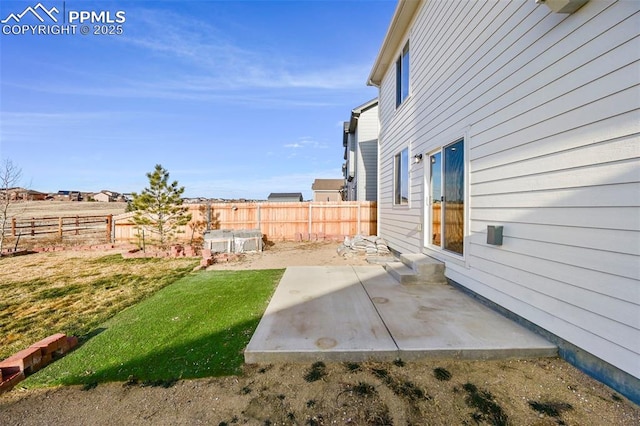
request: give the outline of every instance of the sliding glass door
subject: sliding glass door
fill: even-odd
[[[428,191],[429,191],[428,221],[429,225],[428,244],[462,255],[464,243],[464,190],[465,186],[464,155],[464,139],[461,139],[429,155]]]

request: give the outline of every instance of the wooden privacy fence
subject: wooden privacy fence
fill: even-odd
[[[461,251],[464,239],[464,204],[460,203],[447,203],[445,210],[444,218],[446,230],[446,240],[445,245],[450,249]],[[431,205],[431,227],[432,233],[430,243],[438,246],[442,243],[441,238],[442,204],[438,202]]]
[[[377,235],[377,204],[372,202],[265,202],[263,203],[218,203],[191,205],[188,206],[192,219],[189,225],[182,227],[178,236],[178,240],[187,241],[202,237],[202,231],[209,229],[259,229],[266,238],[271,241],[286,240],[292,241],[331,238],[335,239],[359,234],[364,235]],[[139,240],[138,229],[133,223],[131,212],[114,217],[114,242],[135,242]]]
[[[111,242],[113,215],[101,216],[77,216],[36,217],[28,218],[12,218],[10,228],[5,230],[5,234],[12,237],[20,238],[57,237],[60,241],[66,237],[80,238],[92,237],[92,239],[106,240],[106,242]]]

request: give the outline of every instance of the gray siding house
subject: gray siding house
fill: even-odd
[[[345,201],[377,201],[377,178],[378,144],[379,123],[378,116],[378,100],[374,99],[359,106],[351,111],[351,116],[349,122],[344,122],[343,145],[345,149],[343,171],[345,182]]]
[[[640,1],[545,1],[400,1],[369,77],[369,84],[379,87],[380,126],[378,232],[397,253],[424,253],[445,262],[447,279],[535,329],[559,345],[561,356],[638,402],[640,394]],[[570,4],[576,10],[558,14],[550,8],[558,3]],[[503,231],[503,239],[488,240],[489,226]]]

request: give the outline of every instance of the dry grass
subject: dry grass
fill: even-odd
[[[87,224],[81,221],[80,228],[92,228],[90,229],[81,229],[79,235],[75,235],[75,231],[69,231],[69,218],[65,222],[65,231],[62,238],[58,235],[58,218],[63,217],[88,216],[97,216],[118,215],[124,213],[127,204],[123,202],[115,203],[89,202],[37,201],[15,202],[9,206],[9,220],[16,218],[18,227],[15,233],[21,233],[20,237],[11,237],[11,225],[9,221],[5,233],[4,248],[16,248],[20,250],[31,249],[38,247],[58,245],[70,246],[79,245],[103,244],[107,242],[105,234],[106,229],[104,225],[97,223]],[[34,222],[36,235],[31,237],[30,218],[35,218]],[[54,218],[50,220],[41,220],[45,217]]]
[[[111,203],[95,202],[75,202],[53,201],[29,201],[15,203],[10,206],[9,213],[11,217],[24,218],[51,216],[57,217],[62,216],[91,215],[107,215],[111,214],[115,215],[124,213],[126,208],[126,202]]]
[[[198,261],[191,259],[124,259],[117,252],[112,254],[84,252],[58,252],[36,254],[25,256],[0,258],[0,268],[2,275],[0,286],[0,360],[53,333],[62,332],[71,335],[85,336],[95,330],[97,326],[123,309],[135,303],[191,271]]]

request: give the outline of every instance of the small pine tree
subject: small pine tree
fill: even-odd
[[[178,182],[174,181],[169,184],[169,172],[157,163],[154,171],[146,174],[149,181],[149,187],[144,189],[140,194],[132,193],[133,200],[131,206],[134,213],[133,221],[139,227],[151,233],[151,237],[163,247],[170,243],[181,226],[186,225],[191,219],[191,214],[188,214],[181,197],[186,188],[178,186]]]

